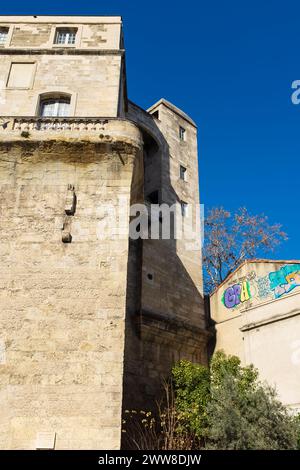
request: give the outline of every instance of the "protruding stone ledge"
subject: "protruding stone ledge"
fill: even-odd
[[[0,55],[28,55],[29,53],[32,55],[107,55],[112,56],[110,55],[124,56],[125,51],[122,49],[91,49],[85,48],[81,49],[77,48],[69,48],[65,47],[59,48],[39,48],[34,49],[25,47],[21,48],[15,48],[8,47],[4,48],[0,48]]]
[[[120,118],[79,117],[32,117],[0,116],[0,141],[4,142],[15,141],[36,141],[51,140],[82,141],[86,140],[108,144],[119,141],[140,147],[142,146],[142,139],[140,131],[136,124],[129,120]]]

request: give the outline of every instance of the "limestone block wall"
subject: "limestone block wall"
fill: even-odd
[[[205,319],[203,301],[203,287],[200,243],[201,235],[201,226],[196,224],[196,214],[200,216],[197,143],[197,131],[195,125],[187,120],[182,112],[172,105],[166,104],[163,100],[150,108],[150,112],[159,111],[159,119],[155,118],[132,105],[129,109],[129,117],[137,122],[152,138],[155,144],[155,152],[144,147],[146,151],[144,155],[145,165],[145,182],[154,180],[160,195],[159,203],[164,203],[170,206],[177,205],[179,221],[181,217],[180,205],[181,201],[187,203],[193,224],[194,236],[190,243],[186,238],[173,240],[143,240],[143,246],[142,303],[143,309],[173,316],[180,320],[184,320],[201,328],[205,328]],[[187,171],[186,181],[180,180],[180,165],[184,166]],[[185,127],[186,137],[184,141],[180,141],[179,134],[179,126]],[[160,175],[156,174],[159,167]],[[149,279],[148,274],[153,278]]]
[[[179,205],[184,201],[187,205],[187,210],[186,219],[191,218],[191,229],[195,232],[192,239],[190,244],[186,237],[178,238],[175,245],[174,250],[199,294],[198,300],[203,299],[202,263],[200,242],[201,238],[201,225],[196,225],[196,215],[200,216],[199,180],[198,163],[197,126],[187,115],[170,103],[164,100],[162,100],[148,110],[151,113],[158,111],[158,119],[154,119],[156,124],[160,130],[167,144],[167,150],[162,151],[162,202]],[[189,312],[184,316],[191,321],[199,322],[199,308],[200,307],[189,305]],[[186,169],[185,180],[180,179],[180,165]],[[185,131],[184,139],[180,139],[179,131],[180,127]],[[190,301],[195,300],[195,295],[190,295]],[[203,308],[202,306],[200,317],[203,318]],[[198,245],[192,242],[195,241],[199,241]],[[186,300],[181,304],[186,305]],[[178,215],[180,220],[181,214]],[[184,282],[181,286],[185,286]]]
[[[70,132],[32,132],[27,140],[13,131],[3,131],[0,136],[0,261],[1,265],[0,284],[1,309],[0,314],[0,449],[36,449],[39,433],[49,433],[56,438],[55,449],[118,449],[120,444],[122,391],[128,248],[128,220],[126,216],[132,185],[137,193],[140,179],[136,172],[141,171],[141,142],[138,128],[126,121],[113,121],[105,125],[105,142],[96,134],[87,133],[75,136]],[[122,196],[122,213],[118,225],[124,234],[120,239],[112,229],[112,210],[116,209]],[[71,242],[63,243],[62,238],[67,232],[71,234]]]
[[[208,336],[203,301],[200,247],[189,251],[184,241],[178,240],[149,239],[130,244],[128,286],[127,291],[127,314],[125,354],[124,397],[123,408],[138,407],[142,408],[155,407],[155,401],[161,396],[163,379],[168,377],[175,362],[183,358],[203,364],[207,364],[207,346]],[[144,144],[144,163],[145,199],[150,190],[158,189],[160,203],[180,205],[181,198],[194,208],[199,201],[196,128],[183,117],[161,103],[159,107],[159,119],[140,109],[130,102],[128,117],[137,122],[143,132]],[[188,180],[184,182],[179,180],[179,163],[184,164],[188,171]],[[188,135],[184,143],[179,142],[179,125],[185,126]],[[194,237],[200,241],[200,226]],[[158,109],[154,106],[150,111]]]
[[[34,25],[21,23],[13,26],[12,25],[11,38],[9,46],[13,48],[30,46],[31,47],[38,47],[45,46],[48,44],[51,32],[51,24],[40,24]],[[6,27],[11,25],[6,23]]]
[[[99,116],[108,117],[122,116],[124,111],[125,81],[122,62],[123,53],[122,24],[120,17],[59,17],[39,16],[17,17],[0,16],[0,28],[7,28],[7,38],[0,46],[0,116],[35,116],[39,114],[39,104],[42,93],[50,97],[55,95],[67,94],[71,97],[70,116],[95,117]],[[59,29],[76,31],[75,44],[56,44],[56,34]]]
[[[35,116],[39,114],[39,96],[44,93],[65,93],[71,95],[71,105],[70,116],[93,117],[97,116],[114,117],[118,115],[118,109],[121,67],[121,55],[76,55],[72,54],[58,55],[47,55],[33,54],[29,56],[4,54],[0,53],[0,116]],[[12,64],[32,64],[31,77],[19,86],[10,86],[9,80]],[[91,82],[91,74],[93,74],[93,78]]]
[[[153,403],[159,396],[162,377],[168,375],[175,361],[183,357],[200,363],[206,363],[206,335],[202,289],[200,248],[189,250],[183,240],[128,240],[129,203],[143,202],[153,190],[158,192],[158,202],[179,206],[183,199],[193,210],[198,201],[197,135],[195,124],[181,111],[163,99],[147,112],[130,103],[128,110],[121,17],[70,17],[48,16],[8,17],[0,16],[0,27],[9,28],[6,40],[0,47],[0,260],[1,264],[0,285],[1,306],[0,319],[0,448],[32,449],[38,447],[39,433],[55,436],[57,448],[81,448],[116,449],[120,446],[121,405]],[[38,119],[41,99],[64,99],[70,97],[69,116]],[[56,28],[72,28],[76,33],[75,44],[55,44]],[[188,181],[179,181],[180,163],[186,166]],[[186,129],[186,140],[179,140],[179,126]],[[195,237],[199,242],[199,227]],[[52,114],[58,113],[58,104]]]
[[[158,118],[154,118],[155,123],[162,135],[163,143],[160,147],[161,185],[161,203],[165,203],[171,206],[176,204],[178,225],[184,220],[181,214],[180,205],[183,200],[188,206],[188,215],[193,222],[192,227],[195,233],[190,242],[184,236],[175,240],[146,240],[144,244],[143,257],[143,310],[168,315],[179,321],[185,321],[189,324],[199,328],[206,329],[203,302],[203,293],[200,242],[200,225],[196,226],[196,215],[200,215],[198,180],[197,135],[195,126],[185,118],[182,112],[163,100],[156,106],[150,108],[150,112],[158,111]],[[186,181],[180,179],[180,165],[186,167]],[[180,141],[179,132],[180,125],[185,129],[185,139]],[[153,171],[150,166],[150,178]],[[153,279],[148,279],[149,272]]]
[[[54,43],[54,35],[56,27],[65,28],[71,27],[77,30],[76,41],[74,46],[83,49],[119,49],[121,40],[121,19],[119,16],[111,17],[91,17],[50,16],[0,16],[0,22],[1,26],[9,28],[9,36],[8,41],[0,46],[4,48],[35,48],[39,49],[46,48],[59,48],[60,46]]]

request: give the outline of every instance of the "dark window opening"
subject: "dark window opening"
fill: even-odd
[[[186,202],[182,201],[181,202],[181,213],[182,217],[185,217],[187,215],[187,211],[188,205]]]
[[[185,132],[186,132],[184,128],[180,126],[179,127],[179,136],[180,140],[184,141],[185,139]]]
[[[159,193],[157,189],[146,196],[146,201],[152,204],[159,204]]]
[[[186,173],[187,169],[182,165],[180,165],[180,179],[184,181],[186,181]]]

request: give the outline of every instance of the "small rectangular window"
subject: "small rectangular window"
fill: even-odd
[[[186,217],[187,216],[188,204],[186,202],[182,201],[181,202],[181,213],[182,217]]]
[[[179,136],[180,140],[184,141],[185,139],[185,132],[186,132],[184,128],[181,126],[179,126]]]
[[[157,119],[159,119],[159,111],[158,110],[152,113],[153,118],[154,117]]]
[[[7,40],[8,34],[9,29],[5,27],[0,27],[0,46],[5,44]]]
[[[62,45],[73,45],[75,44],[77,29],[75,28],[58,28],[56,29],[55,40],[55,44]]]
[[[184,181],[186,181],[186,171],[187,171],[185,167],[182,165],[180,165],[180,179]]]

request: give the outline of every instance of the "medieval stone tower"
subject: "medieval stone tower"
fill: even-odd
[[[120,17],[1,16],[0,21],[0,264],[1,268],[0,313],[0,449],[116,449],[120,448],[122,408],[145,406],[158,396],[162,376],[167,376],[174,361],[183,358],[205,363],[207,337],[203,304],[200,248],[190,248],[184,239],[133,239],[129,238],[130,205],[137,203],[177,205],[180,209],[180,217],[187,217],[198,202],[197,136],[195,123],[183,112],[162,98],[146,112],[128,100],[126,92],[125,57]],[[201,239],[199,226],[195,237]]]

